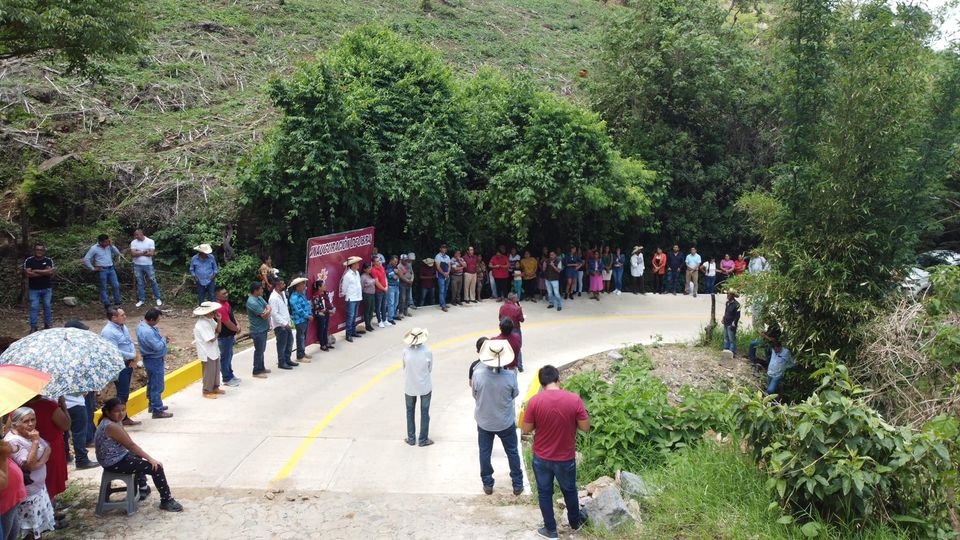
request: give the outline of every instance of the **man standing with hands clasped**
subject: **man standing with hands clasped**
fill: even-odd
[[[587,522],[587,515],[580,507],[576,483],[576,430],[587,432],[591,425],[582,400],[578,395],[561,389],[559,382],[559,371],[551,365],[546,365],[537,373],[542,390],[530,400],[524,413],[522,429],[523,433],[534,433],[533,456],[533,468],[537,483],[539,504],[545,525],[536,531],[542,538],[559,539],[553,505],[553,487],[556,480],[564,497],[570,525],[573,530],[578,530]]]
[[[518,439],[514,414],[514,399],[520,394],[515,372],[504,367],[513,361],[513,352],[507,341],[497,340],[485,340],[480,351],[479,363],[473,370],[471,380],[472,394],[475,400],[475,419],[477,423],[480,460],[480,474],[483,485],[483,491],[488,495],[492,494],[494,483],[491,457],[495,436],[500,439],[508,460],[514,495],[520,495],[523,491],[523,477],[518,448]]]
[[[169,418],[173,416],[162,403],[162,394],[165,386],[164,375],[165,371],[164,366],[165,357],[168,351],[168,338],[161,335],[157,326],[162,312],[156,308],[149,308],[145,314],[143,319],[136,328],[137,339],[144,367],[148,375],[147,384],[148,412],[152,412],[152,418],[157,419]]]
[[[417,445],[423,447],[435,444],[428,437],[430,420],[429,411],[432,393],[432,353],[425,345],[429,335],[428,329],[422,328],[413,328],[404,335],[403,342],[408,346],[404,349],[402,361],[405,383],[404,387],[406,411],[407,435],[404,441],[411,446]],[[415,410],[418,398],[420,402],[420,429],[419,440],[416,439]]]

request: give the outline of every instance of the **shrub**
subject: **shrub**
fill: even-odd
[[[52,169],[42,172],[38,168],[31,166],[26,168],[21,182],[17,189],[17,195],[34,224],[45,226],[67,226],[83,223],[90,223],[105,217],[105,210],[112,206],[113,199],[112,190],[103,188],[111,182],[114,175],[100,165],[89,159],[74,160],[69,159]]]
[[[845,366],[837,363],[829,354],[825,367],[811,375],[820,382],[814,393],[802,403],[786,406],[778,404],[772,396],[742,394],[736,411],[737,425],[751,445],[754,457],[768,476],[767,484],[785,508],[842,523],[864,524],[874,520],[889,520],[913,527],[930,536],[949,532],[946,517],[954,498],[944,493],[941,482],[955,473],[947,442],[933,430],[916,431],[890,425],[867,403],[864,390],[851,381]]]
[[[231,261],[221,266],[217,276],[217,283],[227,288],[231,303],[237,306],[242,306],[246,301],[249,291],[250,284],[258,278],[258,270],[261,262],[258,257],[249,253],[240,253]]]

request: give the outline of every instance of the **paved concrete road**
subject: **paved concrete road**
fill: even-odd
[[[333,352],[312,351],[314,361],[289,371],[277,370],[275,342],[268,342],[266,364],[274,370],[266,380],[251,378],[252,349],[237,354],[233,366],[244,382],[216,400],[202,399],[199,383],[165,400],[175,417],[157,421],[142,413],[143,426],[130,429],[135,442],[163,463],[175,494],[177,488],[275,488],[362,493],[476,494],[481,492],[472,396],[467,385],[467,367],[476,358],[474,346],[477,337],[495,335],[498,303],[487,301],[441,312],[437,307],[421,308],[394,327],[376,330],[351,344],[340,340]],[[520,374],[521,398],[538,368],[548,363],[558,365],[610,348],[662,338],[665,342],[693,340],[709,318],[710,297],[661,296],[607,295],[599,303],[582,298],[567,302],[561,314],[542,303],[523,303],[527,322],[523,325],[525,373]],[[427,449],[405,445],[405,414],[400,363],[403,333],[414,326],[429,327],[434,360],[430,436],[437,443]],[[505,455],[495,443],[494,464],[497,487],[508,490],[510,483]],[[77,472],[77,476],[99,479],[99,470]]]

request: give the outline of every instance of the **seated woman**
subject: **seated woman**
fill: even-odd
[[[134,442],[124,429],[122,422],[126,414],[126,405],[117,398],[111,398],[102,406],[102,415],[94,439],[97,460],[104,469],[111,472],[123,474],[136,474],[141,501],[151,493],[146,481],[146,475],[150,475],[161,497],[160,510],[179,512],[184,509],[171,495],[162,464],[151,457]]]
[[[16,510],[21,532],[29,538],[40,539],[43,532],[55,530],[55,513],[45,484],[47,463],[51,456],[51,447],[40,436],[36,428],[36,415],[32,408],[20,407],[11,414],[12,430],[3,438],[12,448],[12,460],[23,470],[26,493],[26,498],[22,500]],[[29,482],[25,478],[29,474]]]

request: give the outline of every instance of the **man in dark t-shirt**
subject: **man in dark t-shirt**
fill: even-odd
[[[23,264],[23,270],[28,282],[30,307],[29,312],[29,321],[32,333],[38,330],[38,313],[41,300],[43,304],[44,330],[52,327],[52,278],[54,271],[54,265],[53,260],[46,256],[45,246],[39,243],[34,246],[34,255],[26,259]]]
[[[525,409],[522,428],[523,434],[534,432],[533,457],[533,467],[538,489],[538,501],[545,525],[536,532],[544,538],[558,538],[557,525],[553,508],[553,485],[556,480],[564,497],[571,529],[579,530],[588,518],[580,508],[576,484],[576,431],[589,431],[590,422],[582,400],[578,395],[561,389],[559,383],[559,370],[549,364],[539,370],[538,377],[542,390],[530,400]]]

